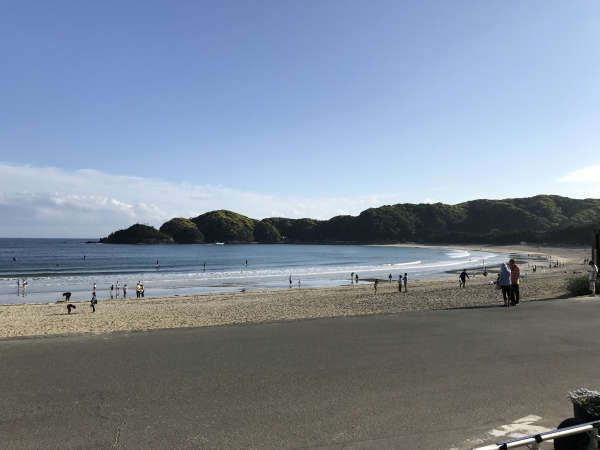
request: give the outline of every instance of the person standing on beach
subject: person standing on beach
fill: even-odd
[[[292,277],[290,273],[289,280],[289,287],[292,288]]]
[[[404,291],[407,292],[407,273],[404,273],[403,281],[404,287]]]
[[[389,283],[392,283],[392,277],[393,279],[391,272],[388,277],[389,281]]]
[[[90,302],[90,306],[92,309],[92,313],[96,312],[95,311],[95,307],[97,303],[97,300],[96,295],[97,294],[93,293],[92,298]]]
[[[374,284],[374,290],[375,294],[377,294],[378,280],[379,279],[375,279]]]
[[[110,292],[111,300],[113,297],[114,285],[112,284],[111,283]]]
[[[514,259],[510,259],[509,264],[511,275],[511,304],[514,306],[518,304],[520,300],[520,293],[519,289],[520,279],[520,268],[516,264]]]
[[[470,278],[467,272],[466,273],[466,269],[463,269],[463,270],[459,276],[459,286],[463,288],[467,287],[466,286],[466,279],[469,278]]]
[[[498,277],[498,282],[501,288],[504,302],[504,306],[506,307],[510,306],[510,300],[511,294],[510,290],[511,286],[511,273],[506,263],[502,263]]]
[[[351,278],[351,283],[353,286],[354,282],[354,272],[352,272],[351,275],[350,280]]]
[[[398,281],[398,288],[399,292],[402,292],[402,276],[403,275],[399,274]]]
[[[359,277],[357,273],[355,275],[355,282],[357,285],[359,281]]]
[[[588,278],[589,282],[589,288],[591,292],[591,296],[595,296],[596,294],[596,284],[598,273],[598,269],[594,262],[590,260],[588,264],[588,270],[589,274]]]
[[[123,297],[126,298],[127,292],[127,283],[124,283],[123,288]]]

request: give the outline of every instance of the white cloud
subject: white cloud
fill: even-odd
[[[592,165],[569,173],[559,178],[558,181],[562,183],[592,183],[596,184],[600,183],[600,165]]]
[[[369,207],[397,203],[401,196],[396,194],[376,195],[366,195],[355,197],[331,197],[303,198],[268,195],[234,189],[222,186],[202,185],[145,178],[110,174],[88,169],[69,171],[51,167],[38,167],[0,163],[0,237],[99,237],[119,228],[125,227],[137,222],[158,226],[172,217],[192,217],[210,210],[219,209],[229,209],[256,218],[279,216],[295,218],[306,217],[325,219],[340,214],[356,214]]]

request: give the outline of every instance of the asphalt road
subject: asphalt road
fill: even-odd
[[[524,304],[509,310],[499,307],[221,327],[156,331],[140,333],[0,340],[0,440],[4,448],[396,448],[415,449],[466,448],[481,438],[490,439],[488,431],[530,414],[542,417],[536,424],[552,428],[572,413],[566,392],[581,386],[600,388],[599,300],[556,300]]]

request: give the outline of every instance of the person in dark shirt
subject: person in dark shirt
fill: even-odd
[[[463,269],[463,270],[459,276],[459,283],[460,287],[465,288],[466,286],[466,279],[469,278],[470,278],[467,272],[466,273],[466,269]]]

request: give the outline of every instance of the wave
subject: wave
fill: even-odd
[[[470,252],[461,250],[456,250],[446,253],[446,255],[450,258],[454,258],[452,259],[459,258],[463,258],[468,257],[472,254]]]

